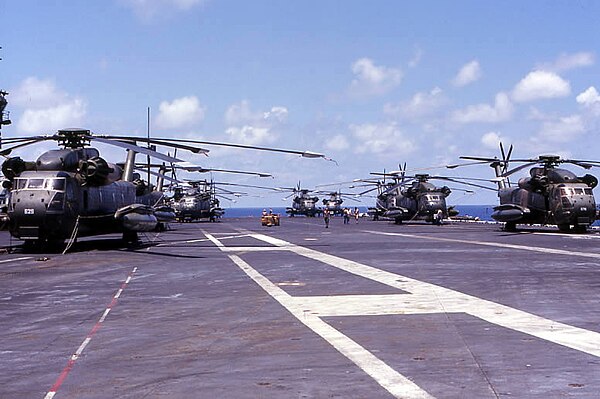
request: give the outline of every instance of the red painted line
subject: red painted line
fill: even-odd
[[[85,348],[95,334],[100,328],[103,322],[102,316],[93,327],[77,350],[70,358],[61,373],[46,395],[45,399],[53,398],[69,374],[76,362],[83,352]],[[118,300],[114,295],[109,305],[105,310],[112,309],[118,301]],[[128,275],[128,279],[125,281],[130,281],[132,277],[137,270],[136,266]],[[127,287],[128,283],[126,282],[121,285],[120,290],[123,291]]]

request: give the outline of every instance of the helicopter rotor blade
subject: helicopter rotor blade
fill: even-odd
[[[150,174],[156,177],[159,177],[171,182],[176,183],[183,183],[175,178],[170,177],[164,174],[150,170]],[[147,169],[145,168],[136,167],[133,168],[139,171],[146,172],[147,172]]]
[[[498,189],[489,187],[474,183],[464,182],[456,179],[456,178],[445,177],[440,179],[450,181],[452,182],[466,185],[480,188],[492,191],[498,191],[496,190]]]
[[[321,158],[335,162],[335,161],[322,154],[310,151],[303,151],[266,147],[232,143],[185,139],[162,138],[154,139],[164,143],[183,143],[207,145],[219,146],[235,148],[250,149],[263,151],[287,153],[299,155],[306,158]],[[140,138],[138,139],[142,140],[144,139]]]
[[[112,140],[90,136],[89,137],[101,143],[111,145],[117,146],[125,149],[151,156],[152,157],[160,159],[167,162],[172,163],[184,162],[185,161],[160,153],[152,150],[148,148],[141,147],[136,145],[117,140]]]
[[[532,166],[538,164],[538,162],[529,162],[514,168],[500,175],[499,177],[507,177],[519,171]]]

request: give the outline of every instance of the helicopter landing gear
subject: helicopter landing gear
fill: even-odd
[[[583,234],[587,233],[587,226],[585,225],[576,225],[575,227],[574,225],[573,231],[578,234]]]
[[[504,228],[505,231],[510,232],[516,232],[516,222],[506,222]]]
[[[138,233],[134,231],[125,231],[123,234],[122,240],[127,246],[131,247],[139,245],[140,241],[138,235]]]
[[[403,222],[401,218],[395,218],[394,221],[394,223],[399,225],[403,223]]]
[[[560,232],[570,232],[571,230],[570,226],[567,222],[566,224],[558,224],[558,228]]]
[[[57,239],[39,239],[35,240],[25,240],[22,246],[24,252],[27,253],[58,252],[62,252],[65,248],[65,240]]]

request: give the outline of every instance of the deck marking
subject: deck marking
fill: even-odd
[[[265,277],[236,255],[226,255],[262,288],[301,322],[324,339],[337,350],[370,376],[385,389],[397,398],[407,398],[424,399],[433,397],[406,377],[399,373],[356,342],[328,324],[319,317],[306,311],[299,302]],[[205,232],[204,234],[220,248],[223,249],[223,244],[210,234]]]
[[[96,324],[95,324],[79,347],[77,349],[73,355],[71,355],[65,367],[53,385],[43,399],[51,399],[54,397],[74,366],[76,362],[92,339],[95,334],[100,328],[104,322],[108,314],[117,303],[117,299],[126,287],[137,270],[135,266],[132,271],[128,275],[127,279],[122,284],[117,295],[113,296],[111,301]]]
[[[600,254],[596,253],[581,252],[540,247],[533,247],[520,245],[500,243],[481,241],[463,240],[440,237],[434,237],[430,236],[400,233],[381,232],[365,230],[364,232],[381,235],[397,236],[410,238],[414,238],[437,241],[478,245],[502,248],[506,248],[553,254],[572,256],[587,257],[589,258],[600,259]]]
[[[432,309],[440,309],[439,313],[465,313],[497,325],[527,334],[595,356],[600,358],[600,333],[572,326],[493,302],[436,285],[424,282],[332,255],[289,243],[285,241],[261,234],[252,234],[256,239],[286,248],[290,251],[308,258],[313,259],[359,276],[367,278],[410,293],[413,299],[419,307],[424,307],[430,313]]]
[[[33,259],[33,257],[18,257],[20,258],[16,258],[1,260],[0,263],[6,263],[18,261]]]

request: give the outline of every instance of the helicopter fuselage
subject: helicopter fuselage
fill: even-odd
[[[570,226],[583,229],[593,223],[596,218],[596,202],[591,188],[583,183],[562,183],[560,184],[551,184],[542,192],[537,192],[518,187],[499,190],[500,206],[495,207],[495,212],[491,215],[496,221],[529,224],[554,224],[567,231]]]
[[[292,202],[292,206],[285,209],[289,216],[302,215],[309,217],[313,217],[319,215],[322,211],[316,205],[319,197],[312,197],[308,195],[295,196]]]
[[[204,192],[192,192],[181,197],[174,205],[176,216],[176,220],[180,222],[185,222],[194,221],[200,219],[208,219],[212,221],[223,215],[224,211],[220,208],[218,199],[214,198],[209,191]]]
[[[84,236],[129,231],[151,231],[157,227],[158,220],[152,213],[143,210],[144,205],[152,207],[160,198],[161,194],[156,192],[140,196],[136,195],[136,187],[132,182],[118,181],[100,186],[91,186],[81,185],[74,173],[62,171],[26,171],[14,178],[8,209],[9,231],[15,237],[25,240],[64,240],[72,236],[77,225],[77,236]]]
[[[381,189],[380,193],[377,197],[375,213],[384,217],[392,218],[398,223],[411,220],[424,220],[428,222],[433,222],[438,211],[441,211],[444,218],[448,218],[448,212],[445,198],[451,193],[447,187],[439,188],[428,182],[416,182],[408,188],[396,187],[392,190],[388,189],[387,190]]]
[[[498,221],[507,223],[508,229],[514,229],[516,224],[550,224],[557,225],[560,230],[567,231],[573,226],[577,230],[584,230],[596,220],[596,204],[592,189],[597,185],[597,179],[591,175],[580,177],[568,170],[560,168],[535,167],[530,170],[530,177],[520,179],[517,187],[499,188],[498,193],[500,205],[494,208],[493,218]]]

